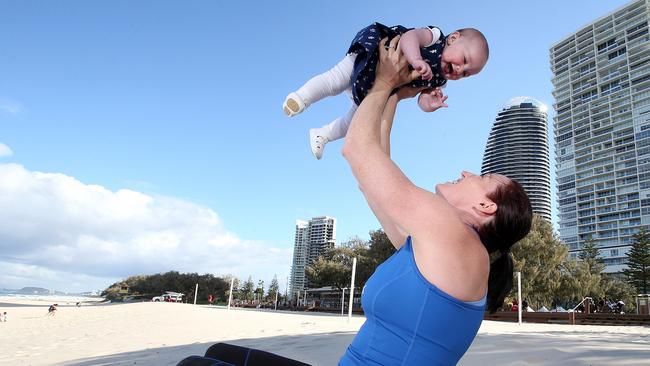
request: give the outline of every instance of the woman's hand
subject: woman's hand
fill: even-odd
[[[379,52],[379,61],[374,84],[372,90],[379,91],[377,90],[391,91],[395,88],[410,82],[420,76],[417,70],[413,70],[409,71],[407,60],[397,46],[399,41],[400,36],[395,36],[390,42],[388,48],[383,47],[387,38],[382,39],[378,48]]]

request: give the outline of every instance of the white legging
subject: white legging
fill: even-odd
[[[356,57],[356,54],[348,54],[336,65],[331,69],[310,79],[299,89],[296,92],[307,106],[327,97],[337,95],[345,91],[350,96],[351,106],[347,113],[328,124],[322,127],[320,133],[326,136],[329,141],[337,140],[345,136],[352,118],[357,108],[357,106],[352,99],[351,84],[351,77]]]

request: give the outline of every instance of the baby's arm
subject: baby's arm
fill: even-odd
[[[399,46],[410,65],[419,72],[423,79],[428,80],[432,79],[432,72],[430,66],[421,58],[420,48],[430,46],[434,40],[432,31],[428,28],[411,29],[403,34],[399,42]]]

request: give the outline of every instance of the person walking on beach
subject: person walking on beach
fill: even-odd
[[[48,309],[48,316],[54,316],[56,312],[58,304],[52,304]]]
[[[519,183],[499,174],[476,175],[463,171],[457,180],[436,185],[435,192],[429,192],[414,185],[390,158],[390,134],[397,104],[401,100],[415,96],[420,90],[409,86],[392,91],[416,78],[419,74],[408,69],[407,62],[398,47],[399,37],[394,37],[387,46],[379,46],[380,60],[374,84],[354,115],[342,151],[369,206],[398,251],[382,264],[367,281],[362,297],[366,321],[340,360],[338,365],[455,365],[471,344],[481,324],[485,308],[492,312],[497,310],[512,287],[513,264],[509,249],[530,231],[532,211],[529,199]]]
[[[6,311],[0,314],[0,322],[7,322],[8,318],[7,317],[7,313]]]

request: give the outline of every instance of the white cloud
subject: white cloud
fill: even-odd
[[[227,230],[213,210],[175,198],[151,196],[136,191],[123,189],[113,192],[101,186],[85,184],[72,177],[61,174],[34,172],[16,164],[0,164],[0,283],[0,287],[38,286],[70,291],[78,291],[103,288],[115,280],[136,274],[148,274],[174,270],[189,272],[224,274],[230,273],[243,278],[252,277],[270,281],[274,273],[283,274],[288,272],[291,260],[291,249],[271,247],[262,242],[246,240]]]
[[[13,151],[6,145],[2,143],[0,143],[0,157],[4,157],[11,156],[13,155]]]
[[[24,110],[23,106],[19,103],[15,101],[3,98],[0,98],[0,111],[2,111],[15,115],[20,113]]]

